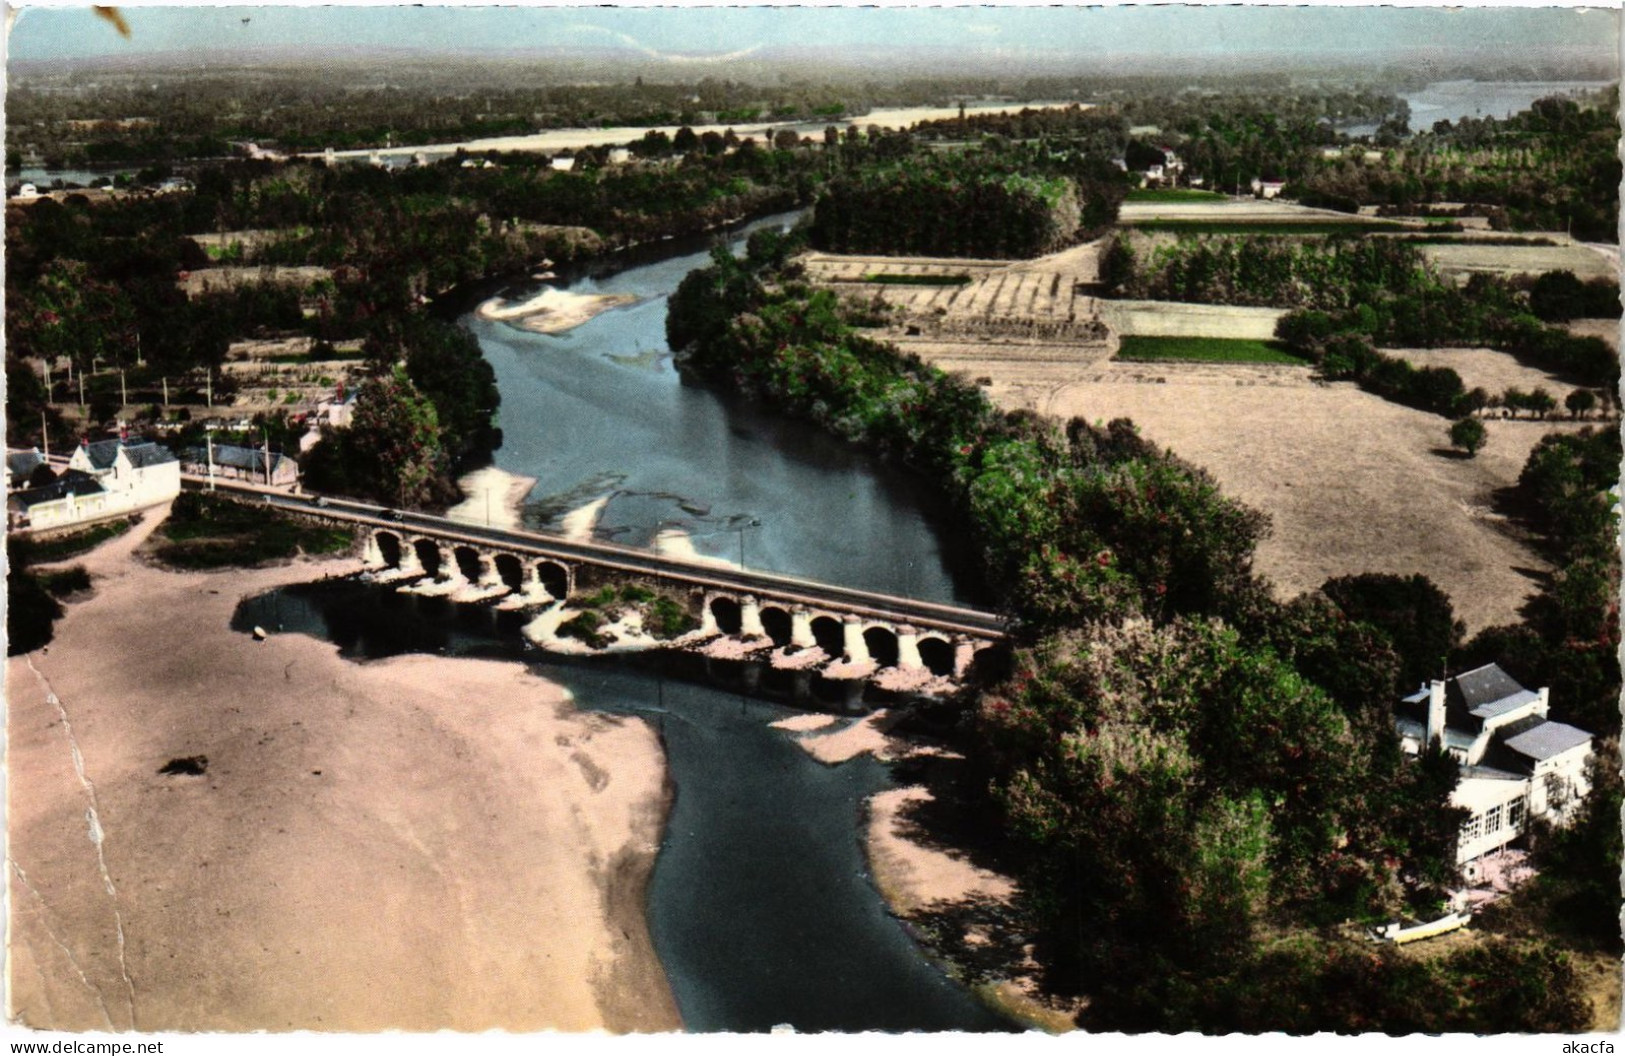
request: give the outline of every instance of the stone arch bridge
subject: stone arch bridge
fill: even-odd
[[[768,653],[774,667],[805,669],[814,664],[829,678],[873,680],[897,688],[934,683],[939,690],[963,678],[978,656],[1006,639],[1001,618],[991,614],[957,606],[908,599],[771,574],[684,561],[631,548],[567,540],[533,533],[481,528],[424,515],[386,512],[392,523],[370,516],[348,516],[330,500],[315,514],[371,523],[365,534],[364,561],[371,570],[436,581],[465,599],[490,598],[507,608],[540,607],[615,578],[651,581],[688,600],[689,611],[701,622],[694,642],[733,642],[736,647],[709,654],[739,658]]]

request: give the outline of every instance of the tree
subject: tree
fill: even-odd
[[[1320,588],[1350,619],[1366,622],[1386,632],[1401,660],[1400,685],[1394,689],[1410,689],[1441,675],[1441,669],[1460,642],[1466,626],[1454,618],[1450,597],[1420,573],[1409,577],[1372,573],[1330,579]]]
[[[1468,417],[1454,422],[1449,429],[1449,435],[1452,445],[1467,452],[1468,457],[1473,457],[1486,441],[1487,433],[1484,424],[1476,418]]]
[[[413,384],[403,366],[397,365],[391,372],[367,380],[358,395],[347,439],[357,483],[372,496],[399,506],[418,506],[434,499],[447,464],[436,408]]]
[[[1577,419],[1589,413],[1595,408],[1597,401],[1595,393],[1587,389],[1575,389],[1566,396],[1564,402],[1565,407],[1570,413],[1573,418]]]

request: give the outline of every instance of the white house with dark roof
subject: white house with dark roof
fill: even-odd
[[[174,498],[180,491],[180,462],[168,448],[151,441],[128,443],[123,438],[80,444],[69,460],[68,468],[96,479],[109,494],[110,504],[120,512],[160,504]]]
[[[7,495],[7,530],[41,531],[95,520],[115,514],[119,510],[109,510],[109,495],[98,481],[86,474],[70,470],[47,485],[15,491]]]
[[[1592,750],[1592,734],[1572,726],[1548,719],[1549,689],[1532,691],[1519,684],[1494,663],[1442,680],[1436,680],[1401,700],[1395,718],[1403,750],[1415,756],[1428,744],[1439,741],[1461,767],[1461,778],[1450,802],[1472,813],[1462,827],[1457,858],[1470,875],[1474,859],[1512,842],[1525,830],[1529,818],[1544,816],[1562,825],[1590,790],[1586,769]]]

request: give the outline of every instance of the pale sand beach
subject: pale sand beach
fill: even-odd
[[[644,926],[644,892],[669,799],[658,737],[642,721],[576,712],[565,690],[507,662],[411,655],[360,664],[341,658],[331,644],[288,633],[260,642],[227,626],[238,600],[277,585],[355,571],[356,560],[301,561],[268,570],[176,574],[129,557],[156,518],[80,560],[93,575],[94,595],[70,605],[48,649],[8,660],[9,1014],[26,1027],[72,1030],[594,1030],[678,1030],[679,1016]],[[171,759],[207,758],[200,775],[158,773]]]
[[[445,517],[466,523],[510,529],[520,529],[522,504],[536,483],[535,478],[513,474],[491,465],[464,475],[457,482],[465,500],[447,509]]]
[[[551,334],[566,332],[613,308],[635,303],[638,298],[627,294],[582,294],[550,288],[523,302],[516,303],[493,297],[477,307],[476,314],[483,319],[512,323],[531,332]]]
[[[560,530],[564,537],[573,541],[590,541],[610,497],[605,495],[571,511],[560,518]]]
[[[494,137],[451,143],[409,145],[334,151],[333,158],[340,159],[406,157],[421,152],[433,155],[449,155],[460,149],[472,153],[492,151],[573,151],[589,146],[613,146],[634,143],[654,130],[673,137],[681,126],[672,125],[653,128],[638,126],[552,129],[528,135]],[[921,121],[954,119],[960,113],[957,107],[922,107],[879,108],[865,115],[831,119],[831,124],[892,129],[907,128]],[[696,134],[733,132],[740,137],[765,137],[774,130],[788,125],[756,122],[733,125],[694,125],[691,130]],[[967,107],[967,115],[1014,113],[1026,108],[1045,109],[1074,105],[1070,103],[1028,102],[1009,104],[980,104]],[[323,157],[322,152],[306,152],[305,157]],[[1081,108],[1090,109],[1094,104],[1080,103]]]

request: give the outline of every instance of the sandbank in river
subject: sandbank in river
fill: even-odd
[[[488,299],[476,309],[476,315],[482,319],[507,322],[529,331],[550,334],[562,333],[579,326],[605,311],[637,302],[636,296],[621,294],[581,294],[549,287],[527,301],[513,304],[501,298]]]

